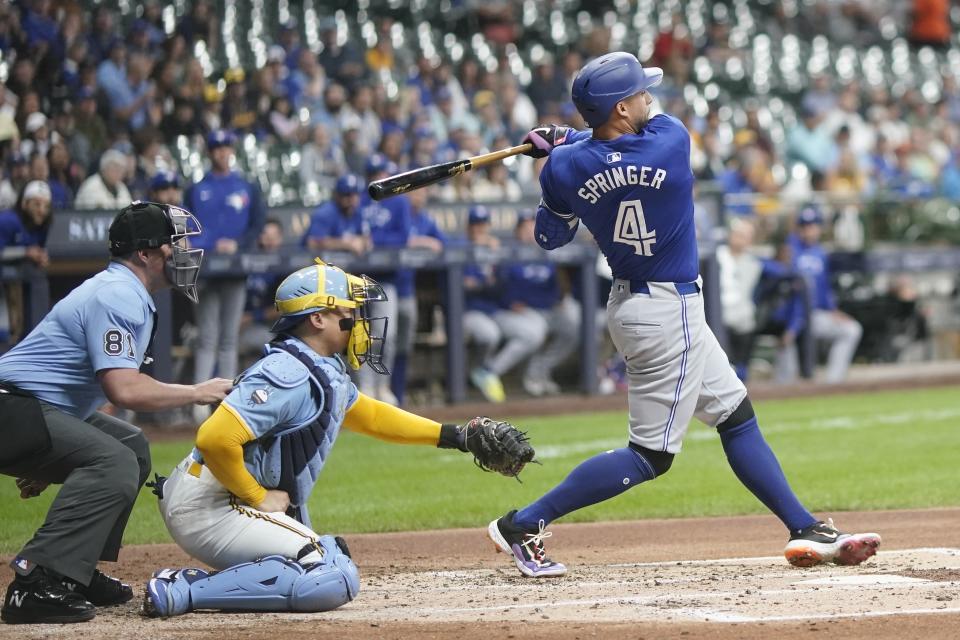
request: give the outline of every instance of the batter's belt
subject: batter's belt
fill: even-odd
[[[615,279],[615,285],[628,287],[631,294],[651,294],[650,283],[646,281],[634,279]],[[690,282],[655,283],[661,285],[669,285],[675,288],[678,295],[691,295],[700,293],[701,289],[701,281],[698,277],[698,280]]]

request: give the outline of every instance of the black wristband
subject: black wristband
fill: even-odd
[[[465,440],[461,428],[455,424],[442,424],[439,438],[437,446],[444,449],[457,449],[461,451],[467,451],[465,444]]]

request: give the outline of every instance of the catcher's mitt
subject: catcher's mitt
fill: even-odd
[[[526,434],[507,422],[494,420],[488,417],[476,417],[459,428],[463,436],[463,449],[473,454],[475,464],[484,471],[494,471],[506,476],[518,478],[519,473],[527,463],[534,460],[535,452]]]

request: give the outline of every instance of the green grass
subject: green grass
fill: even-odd
[[[801,499],[813,511],[950,506],[960,505],[956,481],[959,406],[955,387],[890,393],[840,396],[757,403],[761,426]],[[309,505],[315,527],[322,532],[346,533],[479,526],[510,508],[527,504],[560,481],[578,462],[599,451],[624,445],[626,424],[624,412],[521,419],[516,424],[528,430],[544,464],[530,466],[523,474],[523,484],[475,469],[468,455],[425,447],[392,445],[350,433],[341,435]],[[717,436],[695,421],[669,474],[618,498],[569,515],[564,521],[579,521],[765,513],[765,509],[738,483],[727,465]],[[39,525],[55,492],[52,488],[36,500],[19,500],[12,478],[0,479],[0,552],[14,552]],[[126,533],[126,543],[166,542],[170,540],[158,515],[153,494],[142,491]],[[162,443],[153,447],[154,470],[165,474],[188,452],[189,442]]]

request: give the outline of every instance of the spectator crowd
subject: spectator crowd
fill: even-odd
[[[511,2],[476,10],[477,39],[450,32],[441,50],[423,44],[411,28],[384,14],[359,25],[341,11],[306,24],[303,15],[289,15],[265,35],[254,65],[224,64],[219,52],[244,44],[230,38],[223,18],[209,0],[184,2],[182,15],[157,0],[115,11],[113,4],[61,0],[17,0],[0,4],[0,212],[7,232],[0,239],[4,259],[28,259],[42,266],[49,260],[43,248],[51,216],[65,209],[118,209],[136,199],[151,198],[189,207],[205,225],[204,248],[215,253],[279,249],[285,242],[298,241],[311,250],[342,249],[361,254],[377,247],[421,246],[438,251],[446,240],[425,213],[427,191],[378,205],[361,196],[361,185],[379,176],[515,144],[537,123],[554,122],[584,127],[569,98],[569,84],[586,59],[611,49],[630,48],[620,28],[604,18],[603,2],[572,37],[545,36],[522,12],[549,13],[541,3]],[[658,106],[682,119],[691,133],[693,166],[699,179],[716,181],[730,197],[727,212],[745,216],[763,213],[781,193],[806,201],[816,192],[855,202],[879,193],[960,198],[960,82],[948,71],[936,87],[905,82],[892,85],[841,72],[831,57],[787,103],[763,93],[721,91],[701,81],[698,68],[733,69],[757,64],[757,36],[810,43],[822,37],[835,49],[851,43],[863,49],[927,48],[934,61],[952,40],[950,19],[934,1],[901,21],[914,27],[892,35],[884,32],[882,16],[897,3],[854,0],[803,2],[774,0],[752,15],[712,2],[707,22],[690,12],[660,13],[649,42],[640,42],[648,62],[666,69]],[[556,391],[549,369],[572,348],[569,301],[546,266],[527,265],[502,275],[501,292],[544,290],[539,300],[498,299],[496,309],[484,307],[493,283],[483,267],[468,273],[468,330],[484,351],[470,377],[489,399],[503,398],[499,376],[529,357],[523,384],[536,395]],[[267,319],[249,301],[263,301],[272,283],[253,277],[208,286],[196,315],[200,338],[195,361],[197,380],[234,375],[240,336]],[[525,157],[461,175],[428,193],[432,199],[449,202],[517,202],[537,195],[536,166]],[[376,273],[390,289],[391,342],[396,343],[393,386],[367,390],[378,398],[402,400],[405,363],[416,321],[412,273]],[[320,205],[304,238],[284,238],[276,220],[268,224],[266,206],[290,202]],[[281,149],[280,171],[295,187],[281,191],[264,169]],[[469,321],[485,309],[498,322]],[[516,241],[529,241],[520,215]],[[527,36],[547,42],[517,49]],[[831,371],[839,371],[842,356],[831,357]],[[522,334],[537,326],[537,339]],[[844,344],[856,346],[851,329]],[[484,221],[471,214],[470,228]],[[5,250],[19,243],[24,253]]]

